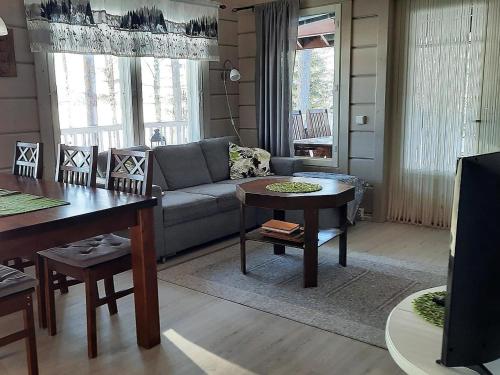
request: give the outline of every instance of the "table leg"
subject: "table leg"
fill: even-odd
[[[36,288],[37,304],[38,313],[39,327],[43,329],[48,327],[47,326],[46,303],[44,285],[45,287],[45,274],[44,269],[43,258],[37,254],[34,255],[36,277],[38,281],[38,284]]]
[[[246,275],[246,237],[245,239],[246,234],[245,211],[245,206],[244,204],[240,202],[240,260],[241,272]]]
[[[318,256],[318,209],[306,209],[304,212],[304,238],[305,244],[303,264],[303,282],[304,288],[313,287],[317,286]]]
[[[285,211],[281,210],[274,210],[273,213],[273,217],[274,219],[284,221],[285,219]],[[285,254],[285,246],[283,245],[275,245],[277,244],[273,245],[274,249],[274,254],[276,255],[280,255]]]
[[[137,225],[130,228],[132,251],[132,258],[136,323],[137,342],[139,346],[149,349],[160,343],[159,309],[156,258],[154,242],[154,233],[153,208],[139,209],[137,214],[138,218]]]
[[[340,221],[339,226],[342,232],[339,237],[339,264],[346,267],[347,263],[347,232],[348,228],[347,211],[347,204],[342,205],[344,206],[339,207],[339,219]]]

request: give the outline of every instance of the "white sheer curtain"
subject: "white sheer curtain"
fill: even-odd
[[[402,0],[397,3],[397,23],[396,32],[400,39],[396,49],[396,72],[394,92],[396,100],[393,107],[393,125],[388,216],[390,220],[439,227],[449,227],[453,194],[453,182],[457,157],[479,152],[482,89],[488,7],[488,0],[463,1],[459,0]]]

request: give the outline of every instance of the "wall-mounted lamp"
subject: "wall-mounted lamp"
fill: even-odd
[[[0,19],[0,36],[4,36],[8,35],[8,31],[5,23],[2,19],[1,17]]]
[[[239,70],[234,67],[230,60],[226,60],[223,65],[223,70],[221,74],[221,79],[222,77],[226,97],[226,101],[230,118],[231,123],[234,130],[240,142],[240,145],[244,145],[235,124],[232,113],[228,95],[226,82],[228,78],[234,82],[240,81],[241,77]]]
[[[229,78],[230,80],[235,82],[240,80],[241,79],[241,75],[238,69],[236,69],[233,65],[230,60],[226,60],[223,65],[223,72],[222,70],[221,76],[224,82]]]

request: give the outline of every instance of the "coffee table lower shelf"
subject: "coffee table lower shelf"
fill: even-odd
[[[274,244],[275,245],[279,245],[296,248],[304,249],[304,242],[300,243],[273,238],[265,236],[261,234],[261,229],[257,228],[245,234],[245,240]],[[333,239],[343,233],[342,229],[333,228],[331,229],[320,230],[318,233],[318,247]]]

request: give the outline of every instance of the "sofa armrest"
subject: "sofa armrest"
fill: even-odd
[[[303,166],[303,162],[300,158],[286,157],[271,157],[271,170],[274,174],[278,175],[287,176],[292,176],[296,172],[301,171]]]

